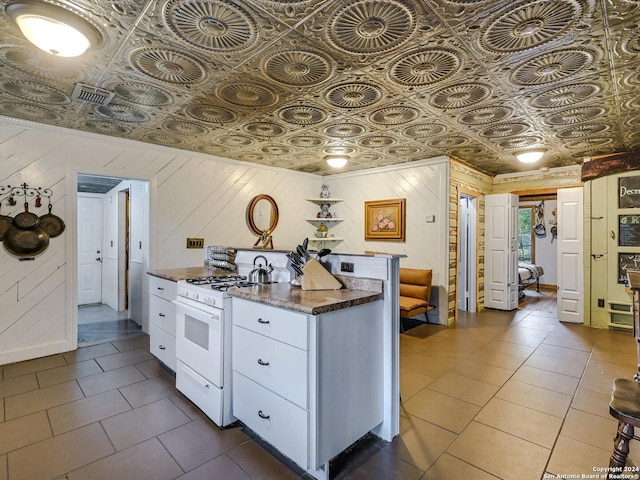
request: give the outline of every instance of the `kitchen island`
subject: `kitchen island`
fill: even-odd
[[[329,461],[367,433],[381,426],[384,420],[384,374],[383,281],[349,277],[345,283],[352,287],[339,290],[307,291],[282,283],[229,289],[232,299],[233,415],[315,478],[329,479]]]

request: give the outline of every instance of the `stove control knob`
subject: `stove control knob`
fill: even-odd
[[[204,298],[204,303],[209,304],[213,303],[211,298],[207,296],[207,297]]]
[[[194,292],[192,296],[192,297],[194,300],[198,300],[199,298],[199,297],[198,293],[196,293]]]

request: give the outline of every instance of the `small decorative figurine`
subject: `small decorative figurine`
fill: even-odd
[[[324,203],[320,204],[321,211],[317,214],[317,218],[332,218],[330,211],[329,213],[330,204],[328,203]]]
[[[323,183],[321,187],[320,198],[330,198],[329,186],[326,182],[324,183]]]

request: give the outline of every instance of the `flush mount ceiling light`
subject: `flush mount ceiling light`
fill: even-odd
[[[534,150],[523,152],[517,154],[516,156],[519,161],[523,163],[534,163],[538,161],[544,155],[544,151]]]
[[[324,157],[324,158],[329,166],[336,169],[344,167],[347,163],[348,161],[348,157],[344,155],[331,155]]]
[[[37,47],[53,55],[65,57],[73,57],[81,55],[88,49],[97,45],[100,40],[100,34],[92,24],[75,13],[58,6],[36,0],[16,0],[7,2],[5,9],[6,13],[18,26],[25,37]]]

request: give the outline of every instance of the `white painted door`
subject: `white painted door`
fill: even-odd
[[[558,271],[557,315],[560,320],[578,323],[583,323],[584,294],[583,269],[583,187],[558,189],[557,205],[558,235],[557,257]]]
[[[494,194],[485,196],[485,307],[503,310],[512,310],[517,308],[518,302],[517,257],[517,238],[518,196],[511,194]]]
[[[466,195],[462,195],[460,199],[459,220],[459,242],[460,246],[459,251],[458,278],[458,309],[467,312],[476,313],[476,202],[476,198]]]
[[[78,198],[78,305],[102,303],[102,198],[98,196],[86,196],[79,193]]]

